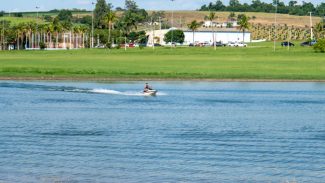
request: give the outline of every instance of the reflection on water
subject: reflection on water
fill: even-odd
[[[144,84],[139,82],[123,83],[94,83],[24,82],[2,81],[0,88],[0,182],[230,182],[284,182],[288,181],[305,182],[323,182],[325,178],[325,84],[319,83],[225,83],[203,82],[151,82],[161,93],[156,97],[146,97],[140,92]]]

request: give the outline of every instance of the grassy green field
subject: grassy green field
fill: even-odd
[[[36,22],[37,20],[35,18],[25,17],[4,17],[4,20],[10,21],[12,25],[16,25],[20,23],[32,22]],[[43,20],[38,20],[39,23],[43,23]]]
[[[310,48],[305,48],[298,46],[289,50],[286,48],[277,47],[277,51],[273,53],[272,43],[258,43],[254,44],[250,44],[248,48],[218,48],[216,52],[211,48],[176,48],[171,50],[170,48],[158,48],[155,50],[148,48],[142,50],[135,48],[124,51],[124,49],[116,50],[96,49],[56,51],[0,51],[0,78],[17,79],[17,78],[50,79],[92,79],[96,80],[109,79],[222,79],[257,80],[325,80],[325,54],[320,53],[316,53]]]

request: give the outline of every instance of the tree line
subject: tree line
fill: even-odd
[[[73,15],[71,10],[60,10],[56,16],[46,15],[39,17],[35,17],[36,21],[25,22],[17,24],[15,24],[7,20],[2,20],[0,27],[1,37],[0,36],[1,49],[6,49],[8,45],[14,45],[16,49],[34,49],[43,47],[52,48],[62,48],[64,44],[64,48],[89,48],[96,46],[103,45],[107,47],[111,47],[113,43],[122,44],[133,42],[142,43],[147,43],[147,37],[145,31],[141,30],[138,30],[138,26],[146,23],[148,19],[152,19],[145,10],[138,7],[134,0],[125,0],[125,9],[117,15],[117,12],[112,9],[112,5],[103,0],[98,0],[92,15],[88,15],[80,17],[74,16]],[[160,11],[152,14],[155,15],[162,15]],[[43,21],[38,21],[42,17]]]
[[[318,5],[314,5],[313,3],[309,2],[304,2],[303,0],[302,4],[299,4],[297,0],[292,0],[288,2],[288,4],[284,3],[283,0],[273,0],[273,3],[267,3],[263,2],[260,0],[252,0],[251,4],[245,3],[240,3],[239,0],[230,0],[228,5],[224,5],[222,1],[221,0],[217,0],[215,3],[211,2],[208,4],[202,6],[199,10],[202,11],[223,11],[246,12],[260,12],[271,13],[275,12],[275,5],[277,5],[277,12],[283,14],[298,15],[300,16],[309,15],[309,12],[312,12],[314,16],[321,16],[321,17],[325,16],[325,3],[322,3]]]

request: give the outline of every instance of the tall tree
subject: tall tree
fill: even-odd
[[[82,44],[84,49],[86,47],[85,42],[85,33],[89,32],[89,27],[85,25],[80,25],[80,32],[82,35]]]
[[[110,10],[111,9],[111,5],[106,3],[106,1],[104,0],[97,0],[96,6],[94,10],[94,26],[100,28],[106,27],[105,26],[105,17]]]
[[[135,1],[133,0],[125,0],[125,8],[126,10],[135,11],[139,8],[138,7]]]
[[[148,13],[143,9],[139,9],[134,0],[126,0],[125,3],[126,11],[124,11],[123,15],[120,19],[118,23],[118,26],[121,27],[125,34],[127,34],[133,29],[137,30],[137,28],[138,24],[143,22],[147,19],[148,15]]]
[[[72,22],[73,16],[71,11],[66,9],[62,9],[64,10],[60,10],[60,11],[57,17],[58,17],[59,21],[61,21]]]
[[[46,24],[44,28],[44,30],[46,34],[46,42],[47,48],[52,48],[52,34],[54,30],[53,29],[53,25],[51,22],[50,24]]]
[[[53,31],[55,32],[56,36],[55,48],[57,48],[60,46],[58,45],[59,39],[59,34],[63,29],[62,25],[61,24],[57,18],[55,18],[52,24],[53,24]]]
[[[112,42],[111,41],[111,30],[113,26],[114,23],[117,19],[116,13],[112,11],[109,11],[105,17],[105,20],[108,26],[109,33],[108,38],[108,43]]]
[[[245,32],[248,28],[249,30],[249,17],[244,14],[238,16],[239,18],[238,25],[239,23],[239,28],[243,33],[243,42],[245,42]]]
[[[210,12],[207,18],[210,22],[211,20],[212,26],[213,38],[213,42],[214,48],[216,51],[216,47],[215,34],[214,29],[215,31],[214,27],[213,22],[217,17],[215,13],[216,12]]]
[[[233,11],[235,11],[239,9],[241,5],[239,1],[240,0],[230,0],[229,3],[229,5],[228,10]]]
[[[195,38],[195,31],[200,27],[200,23],[199,23],[195,20],[193,21],[189,24],[188,23],[188,27],[193,33],[193,44],[194,46]]]

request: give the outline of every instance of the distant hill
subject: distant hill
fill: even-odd
[[[210,13],[207,11],[174,11],[174,25],[179,26],[185,26],[190,22],[194,20],[200,21],[204,21],[204,17]],[[281,25],[293,26],[302,28],[310,25],[310,17],[308,16],[299,16],[284,14],[277,14],[277,23]],[[247,15],[251,18],[250,22],[255,24],[259,24],[270,25],[274,24],[275,17],[274,13],[269,13],[249,12],[243,13]],[[230,13],[231,12],[216,12],[216,14],[219,18],[215,20],[217,21],[226,22]],[[312,17],[313,23],[314,24],[318,23],[322,20],[321,19],[320,17]],[[166,14],[166,18],[170,20],[172,19],[172,12],[170,11],[166,11],[165,14]],[[236,15],[241,14],[244,12],[235,12]],[[255,17],[254,19],[252,18]]]
[[[204,17],[210,13],[207,11],[174,11],[174,25],[178,27],[186,27],[187,24],[194,20],[200,21],[204,21]],[[310,25],[310,20],[309,16],[299,16],[284,14],[277,14],[277,20],[278,24],[283,25],[299,27],[305,27]],[[259,24],[272,25],[274,22],[274,13],[247,12],[244,12],[247,15],[252,18],[249,22],[256,24],[261,23]],[[231,12],[216,12],[216,14],[219,18],[216,21],[226,22],[230,13]],[[35,12],[22,12],[23,16],[22,20],[29,20],[36,17],[37,13]],[[73,16],[83,17],[81,16],[91,15],[91,12],[73,12]],[[42,17],[44,15],[57,16],[58,12],[39,12],[39,17]],[[167,20],[171,23],[172,15],[172,11],[165,11],[165,15]],[[313,24],[315,24],[321,21],[321,17],[312,16]],[[236,15],[243,13],[241,12],[235,12]],[[121,11],[116,14],[121,15]],[[15,18],[15,20],[19,21],[19,18]],[[148,11],[149,15],[152,11]]]

